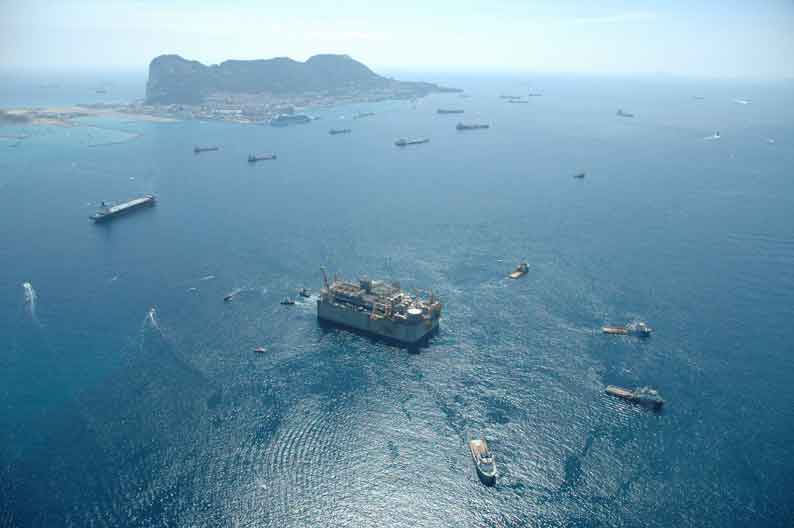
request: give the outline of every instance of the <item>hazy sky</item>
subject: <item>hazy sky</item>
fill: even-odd
[[[418,0],[309,2],[305,0],[241,2],[97,0],[0,0],[0,67],[35,69],[75,67],[143,71],[154,56],[170,52],[212,64],[231,58],[267,58],[284,55],[300,60],[321,52],[346,53],[377,69],[536,71],[602,73],[666,73],[688,75],[794,77],[794,0],[636,1]]]

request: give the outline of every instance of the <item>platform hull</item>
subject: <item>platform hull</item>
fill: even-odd
[[[404,344],[414,344],[418,343],[438,329],[438,319],[427,319],[415,322],[398,322],[388,319],[372,319],[368,311],[359,311],[338,306],[320,299],[317,303],[317,315],[320,320]]]

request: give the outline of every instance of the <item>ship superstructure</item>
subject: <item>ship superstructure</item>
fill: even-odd
[[[363,278],[356,283],[335,278],[331,283],[323,269],[324,284],[317,302],[318,319],[407,344],[415,344],[433,332],[438,328],[443,304],[431,292],[427,298],[411,294],[401,289],[399,283],[389,283]]]

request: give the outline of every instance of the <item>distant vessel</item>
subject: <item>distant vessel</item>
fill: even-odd
[[[224,300],[225,302],[229,302],[234,299],[234,297],[240,292],[235,291],[233,292],[231,292],[224,296]]]
[[[156,199],[154,195],[148,194],[142,197],[133,199],[119,204],[115,204],[107,203],[103,201],[99,210],[94,214],[89,217],[95,222],[102,222],[130,212],[140,208],[155,205]]]
[[[528,97],[539,97],[543,95],[542,93],[536,92],[530,92],[528,95]]]
[[[495,460],[492,454],[488,448],[487,443],[484,439],[474,439],[469,441],[469,447],[478,475],[482,482],[488,485],[493,485],[496,479],[497,473]]]
[[[631,113],[626,112],[621,109],[618,109],[616,113],[617,116],[631,118],[635,117],[635,115]]]
[[[602,332],[606,334],[619,335],[634,335],[640,337],[649,337],[654,330],[643,322],[637,322],[628,324],[622,327],[616,327],[606,326],[602,327]]]
[[[289,298],[285,298],[279,303],[282,305],[290,306],[296,304],[295,301]]]
[[[521,104],[527,104],[529,101],[521,99],[510,99],[506,102],[510,103]]]
[[[706,98],[702,96],[693,96],[693,99],[698,100],[703,100]]]
[[[528,264],[527,262],[523,262],[518,265],[516,269],[507,276],[512,279],[517,279],[527,274],[529,270]]]
[[[586,175],[586,173],[585,172],[581,172],[573,175],[573,178],[578,179],[584,179]]]
[[[490,124],[480,124],[474,123],[468,124],[462,123],[458,123],[455,128],[459,131],[471,130],[484,129],[488,129]]]
[[[308,298],[312,295],[310,293],[306,288],[302,288],[299,290],[299,294],[301,297]]]
[[[423,298],[418,295],[412,295],[401,289],[398,283],[388,284],[362,277],[357,283],[334,279],[331,283],[323,269],[324,284],[317,302],[317,315],[320,320],[399,342],[403,344],[414,344],[424,339],[438,328],[443,304],[431,293],[429,298]]]
[[[252,350],[256,353],[266,353],[267,351],[268,350],[264,347],[257,347]]]
[[[344,128],[342,129],[330,129],[329,132],[330,135],[345,134],[351,133],[353,131],[352,130],[348,128]]]
[[[313,120],[310,116],[303,114],[279,114],[269,121],[270,126],[280,127],[288,126],[294,124],[305,124],[310,122]]]
[[[248,163],[254,163],[259,161],[270,160],[276,160],[277,156],[274,154],[266,154],[258,155],[250,154],[248,157]]]
[[[359,119],[373,116],[376,114],[373,112],[360,112],[353,117],[353,119]]]
[[[657,391],[648,387],[643,387],[632,390],[610,385],[608,385],[605,390],[606,393],[637,404],[649,406],[656,409],[661,408],[665,402],[661,397]]]
[[[219,150],[219,146],[205,146],[203,147],[199,146],[195,146],[193,150],[196,154],[204,152],[215,151]]]
[[[501,99],[512,100],[516,100],[521,99],[521,96],[509,95],[501,95],[499,96]]]
[[[437,114],[463,114],[465,110],[461,109],[437,109]]]
[[[107,94],[107,90],[105,89],[98,89],[94,92],[96,92],[96,94]]]
[[[395,141],[395,145],[399,147],[403,147],[411,145],[415,145],[427,143],[431,140],[429,138],[407,139],[401,138]]]

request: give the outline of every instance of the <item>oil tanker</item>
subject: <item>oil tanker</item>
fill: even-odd
[[[141,197],[137,198],[121,203],[107,202],[103,201],[100,208],[92,215],[89,218],[95,222],[103,222],[128,213],[141,208],[155,205],[156,199],[154,195],[148,194]]]

